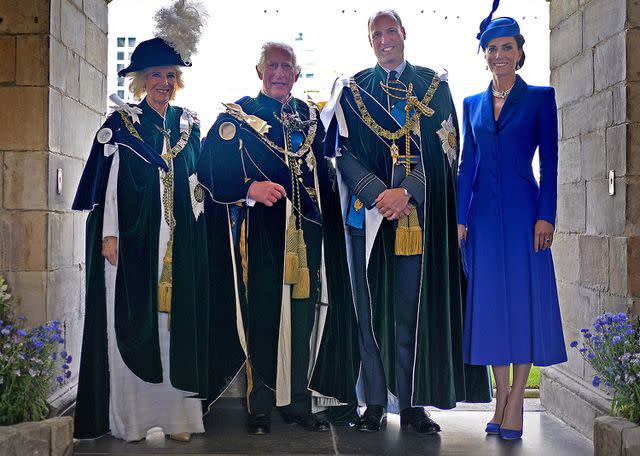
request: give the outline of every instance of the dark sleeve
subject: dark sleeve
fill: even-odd
[[[412,198],[412,204],[419,206],[423,204],[425,197],[426,185],[423,162],[421,160],[403,180],[399,185],[399,187],[404,188]]]
[[[219,118],[209,131],[203,145],[197,167],[200,182],[209,192],[214,201],[221,203],[234,203],[244,201],[252,181],[247,172],[242,151],[243,141],[239,138],[240,126],[234,119],[224,118]],[[230,139],[223,139],[220,134],[220,128],[227,123],[235,127],[235,134]],[[227,125],[228,128],[233,128]]]
[[[374,206],[375,200],[381,192],[387,189],[385,183],[363,165],[345,146],[340,146],[340,155],[336,157],[336,165],[350,190],[356,197],[362,201],[366,208],[370,208]]]

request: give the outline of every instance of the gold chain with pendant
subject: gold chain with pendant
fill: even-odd
[[[406,89],[389,86],[385,86],[381,81],[381,86],[383,90],[394,98],[408,101],[405,107],[406,115],[406,119],[405,124],[393,132],[385,129],[376,122],[368,111],[363,100],[358,86],[354,78],[350,78],[350,88],[353,94],[357,106],[364,123],[378,136],[391,140],[390,153],[394,164],[397,163],[399,156],[399,149],[395,141],[403,136],[405,137],[405,158],[404,163],[407,175],[410,173],[410,132],[416,129],[419,124],[420,117],[424,115],[428,117],[432,116],[434,112],[428,105],[433,97],[440,83],[440,79],[434,75],[423,99],[419,100],[413,93],[413,83]],[[391,90],[403,92],[405,96],[391,95]],[[409,114],[412,109],[414,114]]]
[[[315,139],[317,128],[317,115],[316,111],[313,107],[309,107],[309,115],[310,125],[303,143],[297,151],[293,152],[276,144],[264,134],[260,134],[260,138],[271,148],[286,156],[299,158],[303,156],[309,152]],[[244,118],[228,108],[226,113],[239,120],[246,123]]]

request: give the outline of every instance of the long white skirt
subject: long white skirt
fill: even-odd
[[[111,433],[114,437],[129,441],[141,440],[146,437],[147,431],[153,428],[160,427],[166,435],[183,432],[196,433],[204,432],[202,415],[201,400],[191,398],[195,393],[178,390],[170,384],[170,334],[168,328],[168,314],[158,313],[159,344],[163,371],[163,382],[159,384],[145,382],[131,372],[122,359],[116,340],[114,318],[117,265],[113,266],[105,259],[105,278],[106,292],[108,349],[110,380],[110,395],[109,416]],[[117,198],[117,175],[119,171],[119,153],[116,151],[112,164],[105,200],[104,234],[117,236],[118,231]],[[166,251],[169,234],[169,228],[161,215],[159,239],[158,277],[160,276],[163,258]],[[161,196],[163,188],[162,181],[159,180]],[[161,201],[161,214],[164,208]]]
[[[194,394],[174,388],[169,381],[170,363],[169,349],[170,345],[170,337],[167,324],[167,313],[158,313],[159,339],[163,372],[163,382],[159,384],[145,382],[130,371],[123,361],[116,342],[114,322],[114,298],[116,273],[117,268],[105,261],[105,277],[107,285],[107,315],[109,368],[110,374],[110,402],[109,417],[111,433],[114,437],[129,441],[135,441],[145,438],[148,430],[155,427],[160,427],[166,435],[181,432],[200,433],[204,432],[201,403],[200,399],[188,398]]]

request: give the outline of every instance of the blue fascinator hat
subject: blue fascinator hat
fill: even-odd
[[[479,32],[476,37],[479,41],[479,45],[484,51],[490,41],[499,37],[510,37],[520,35],[520,29],[516,20],[510,17],[501,17],[494,19],[492,19],[493,14],[499,6],[499,0],[493,0],[491,13],[481,22]]]

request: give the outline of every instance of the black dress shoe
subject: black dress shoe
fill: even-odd
[[[247,433],[255,435],[259,435],[270,434],[271,424],[270,416],[265,414],[257,414],[255,415],[249,415],[247,423]]]
[[[401,427],[406,427],[411,426],[416,432],[426,434],[435,434],[441,431],[440,426],[428,416],[423,407],[415,407],[413,408],[409,408],[402,410],[400,415],[401,421]]]
[[[282,416],[286,423],[291,424],[295,423],[303,427],[306,431],[321,432],[325,432],[329,430],[329,423],[324,420],[319,418],[312,413],[298,414],[287,414],[283,413]]]
[[[365,411],[356,424],[356,430],[363,432],[376,432],[382,429],[386,425],[387,417],[383,407],[376,405],[367,406]]]

